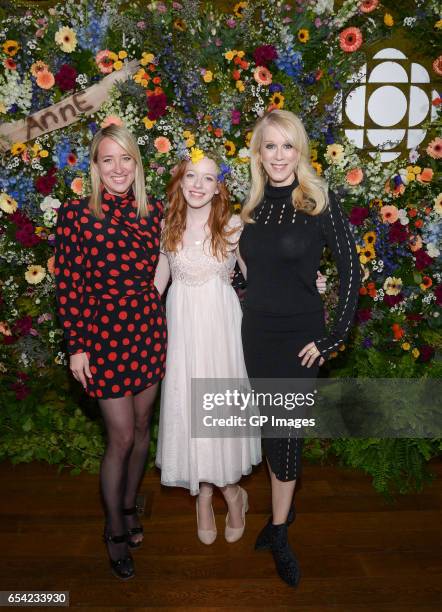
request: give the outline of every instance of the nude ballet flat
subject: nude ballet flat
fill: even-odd
[[[213,521],[215,525],[215,530],[203,530],[199,528],[198,504],[198,498],[197,496],[196,503],[197,530],[198,539],[204,544],[207,545],[211,545],[215,540],[217,536],[216,523],[214,514],[213,510],[213,506],[211,506]],[[206,495],[202,497],[213,497]]]
[[[225,535],[226,542],[233,543],[239,540],[242,536],[244,532],[245,528],[245,514],[248,510],[248,495],[246,491],[239,486],[236,496],[232,500],[233,502],[241,491],[242,503],[242,514],[243,526],[239,528],[233,528],[228,525],[229,514],[228,512],[226,518]]]

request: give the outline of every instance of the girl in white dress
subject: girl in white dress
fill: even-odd
[[[248,501],[246,491],[236,484],[242,476],[251,472],[252,466],[261,462],[261,445],[259,437],[227,438],[192,438],[190,430],[191,416],[191,378],[247,378],[241,339],[242,312],[237,295],[231,284],[231,275],[238,257],[238,243],[242,228],[239,216],[231,214],[226,186],[218,178],[219,170],[215,160],[205,157],[197,162],[185,161],[180,163],[168,187],[169,206],[165,215],[160,258],[155,277],[155,284],[160,293],[164,292],[171,274],[172,282],[167,295],[166,310],[168,326],[168,344],[165,379],[162,386],[160,420],[156,465],[161,468],[161,484],[188,488],[191,495],[198,495],[196,502],[198,537],[205,544],[213,543],[217,534],[211,499],[214,485],[221,489],[228,507],[224,537],[229,543],[238,540],[243,535]]]

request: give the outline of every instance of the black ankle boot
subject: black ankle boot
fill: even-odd
[[[266,524],[259,534],[256,540],[255,545],[255,550],[259,551],[264,550],[270,550],[271,546],[271,535],[272,515]],[[293,523],[296,517],[296,511],[293,505],[290,510],[287,518],[286,525],[289,526]]]
[[[298,561],[288,542],[287,524],[277,525],[271,524],[271,550],[277,571],[281,579],[291,586],[296,587],[300,579],[300,571]]]

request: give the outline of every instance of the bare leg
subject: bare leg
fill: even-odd
[[[239,488],[239,484],[233,484],[221,488],[221,490],[228,506],[229,515],[228,520],[228,526],[234,528],[239,528],[243,526],[242,511],[243,502],[242,497],[238,492]]]
[[[273,524],[277,525],[285,523],[290,509],[292,505],[293,496],[296,483],[296,480],[288,481],[284,482],[277,479],[275,475],[272,471],[268,462],[267,461],[271,480]]]
[[[209,483],[200,483],[200,492],[197,499],[198,509],[198,516],[199,528],[202,530],[216,530],[216,525],[213,519],[212,505],[213,485]]]

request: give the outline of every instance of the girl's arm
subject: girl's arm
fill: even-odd
[[[162,296],[168,284],[170,277],[170,268],[168,258],[166,254],[160,251],[159,261],[155,273],[154,284],[158,291]]]
[[[247,279],[247,268],[245,263],[240,254],[239,247],[238,245],[235,250],[235,255],[240,269],[243,276],[246,281]]]

